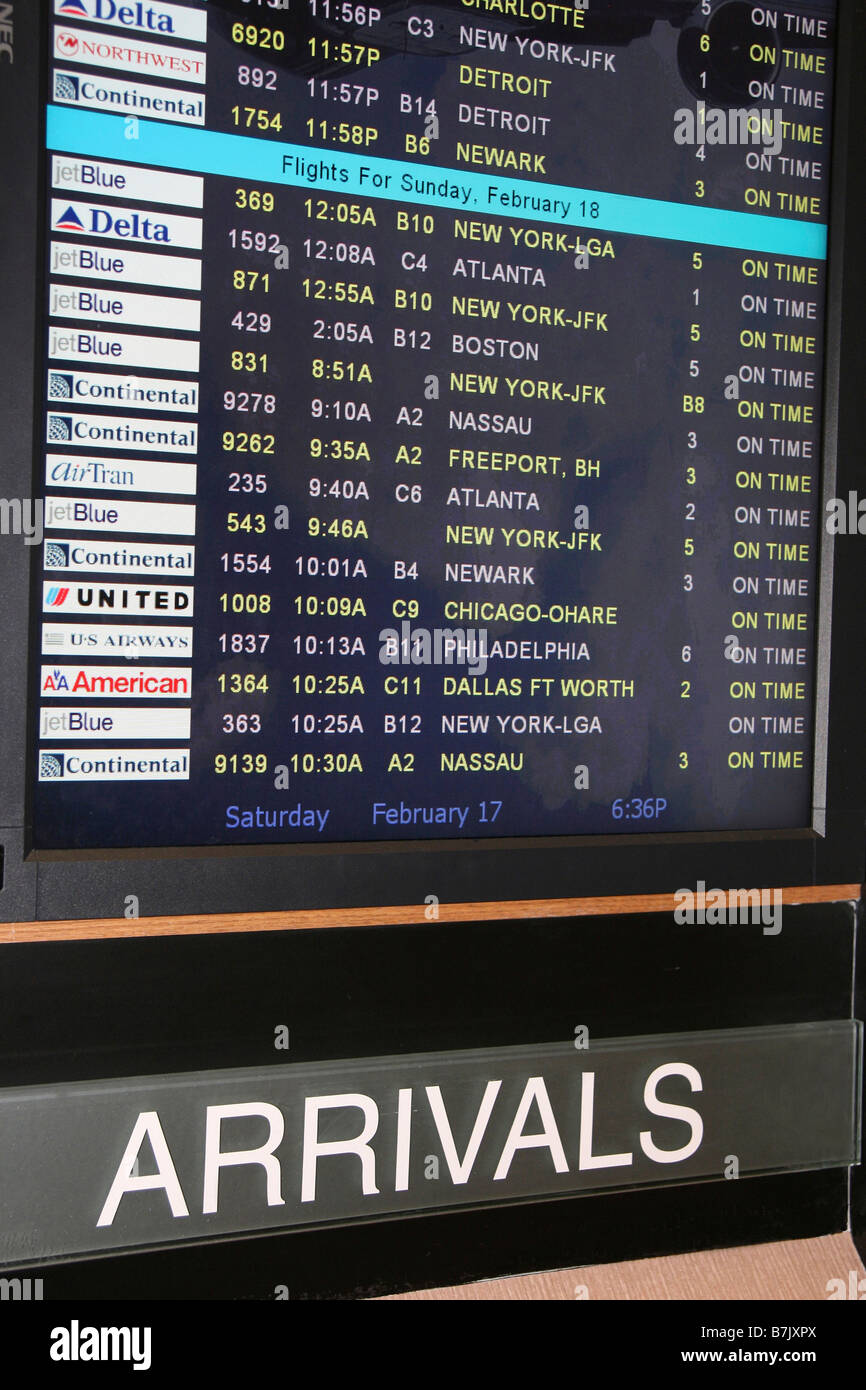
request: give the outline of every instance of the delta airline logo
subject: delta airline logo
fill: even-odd
[[[54,223],[56,229],[74,232],[84,232],[84,225],[75,209],[71,206],[67,206]]]
[[[146,3],[140,0],[124,3],[120,0],[55,0],[54,13],[60,18],[101,24],[178,39],[186,39],[202,43],[206,41],[206,13],[192,11],[170,3]]]
[[[169,47],[136,39],[128,39],[57,27],[54,33],[54,56],[59,59],[128,72],[148,73],[174,79],[204,83],[206,72],[205,54],[192,49]]]
[[[60,199],[51,199],[51,217],[53,229],[75,234],[183,247],[199,250],[202,244],[202,219],[174,214],[154,214],[135,207],[113,207],[81,201],[67,202]]]

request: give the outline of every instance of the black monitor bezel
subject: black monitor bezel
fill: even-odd
[[[434,894],[443,904],[666,893],[692,883],[819,886],[863,881],[866,799],[860,778],[866,752],[866,723],[860,715],[866,664],[858,597],[866,590],[866,551],[858,535],[822,536],[813,826],[792,830],[443,841],[385,841],[360,844],[141,848],[131,850],[33,851],[29,828],[28,755],[36,709],[28,688],[27,653],[36,612],[36,565],[21,538],[3,537],[0,546],[3,650],[22,656],[0,663],[0,823],[4,850],[0,919],[12,921],[122,917],[128,894],[137,896],[143,917],[416,905]],[[44,97],[40,59],[48,29],[49,5],[16,9],[15,63],[3,73],[0,103],[16,136],[0,152],[0,176],[7,191],[0,227],[8,285],[7,311],[0,327],[6,367],[0,387],[0,413],[5,423],[4,493],[24,498],[35,495],[41,400],[42,246],[44,195],[41,181]],[[866,202],[859,166],[863,123],[852,95],[866,52],[853,0],[839,0],[836,47],[824,397],[824,496],[845,496],[860,483],[866,353],[858,326],[866,304],[861,248]]]

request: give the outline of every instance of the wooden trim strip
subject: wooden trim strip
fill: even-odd
[[[218,914],[182,917],[118,918],[0,924],[0,944],[266,931],[275,931],[415,924],[424,925],[427,921],[424,904],[413,903],[394,907],[363,907],[340,910],[308,910],[251,914]],[[674,911],[674,894],[658,894],[559,899],[537,899],[493,902],[441,903],[436,920],[450,922],[662,912]],[[788,905],[858,899],[862,888],[859,883],[822,886],[793,886],[782,889],[783,903]]]

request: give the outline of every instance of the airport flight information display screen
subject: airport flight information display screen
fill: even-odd
[[[35,849],[446,839],[805,827],[812,802],[823,372],[835,7],[670,0],[458,0],[445,4],[313,0],[171,3],[143,0],[53,0],[46,4],[44,316],[39,476],[44,505],[39,628],[33,646],[32,838]]]

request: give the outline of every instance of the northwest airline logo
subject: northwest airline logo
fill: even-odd
[[[79,40],[76,35],[68,32],[59,32],[56,36],[57,47],[64,56],[71,56],[78,52],[79,44]]]
[[[49,587],[45,595],[44,604],[45,608],[57,608],[64,605],[68,597],[70,591],[69,587],[53,586]]]

